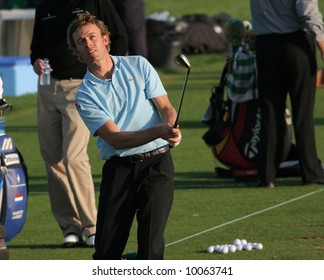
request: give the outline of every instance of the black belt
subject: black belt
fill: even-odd
[[[134,155],[122,157],[114,156],[110,159],[113,160],[127,160],[133,163],[138,161],[142,161],[156,156],[162,154],[163,154],[170,150],[169,145],[166,145],[148,152],[136,154]]]

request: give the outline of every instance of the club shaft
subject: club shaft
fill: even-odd
[[[182,92],[181,96],[180,97],[179,106],[178,107],[176,120],[173,127],[177,129],[178,123],[179,118],[182,105],[182,102],[183,100],[186,87],[188,78],[189,77],[190,69],[191,68],[188,68],[185,80],[183,85]]]

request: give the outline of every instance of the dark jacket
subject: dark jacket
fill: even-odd
[[[86,65],[78,61],[76,56],[73,55],[67,44],[67,29],[70,23],[75,19],[78,12],[87,11],[101,20],[107,25],[111,34],[110,38],[111,42],[110,54],[115,55],[126,55],[128,47],[128,42],[127,33],[123,23],[109,0],[42,0],[36,8],[34,28],[31,46],[31,53],[30,57],[32,66],[38,58],[48,58],[53,69],[52,76],[57,79],[70,79],[68,78],[82,79],[86,72]]]

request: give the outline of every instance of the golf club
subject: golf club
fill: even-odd
[[[177,111],[177,115],[174,127],[175,129],[178,125],[178,122],[180,114],[181,106],[182,108],[182,103],[186,87],[187,82],[189,75],[191,66],[189,61],[185,55],[183,54],[178,54],[174,59],[175,64],[183,68],[187,68],[187,72],[185,80],[183,85],[182,92],[180,99],[179,106]]]

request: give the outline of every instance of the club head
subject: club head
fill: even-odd
[[[183,54],[179,54],[174,58],[174,62],[179,66],[187,69],[190,69],[191,67],[190,63],[186,56]]]

